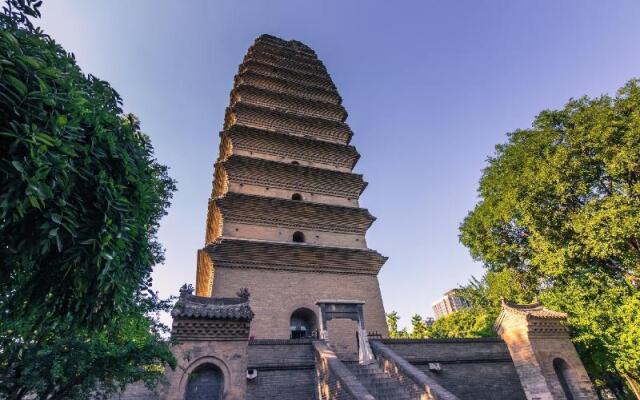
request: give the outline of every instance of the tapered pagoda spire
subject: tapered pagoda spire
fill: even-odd
[[[386,324],[376,275],[387,259],[366,246],[365,233],[375,219],[367,210],[359,207],[358,198],[367,185],[361,175],[351,172],[360,155],[350,143],[353,133],[345,121],[347,114],[331,78],[313,50],[299,41],[288,41],[262,34],[249,50],[238,70],[225,117],[209,206],[204,247],[198,254],[196,292],[198,296],[224,296],[234,293],[240,287],[249,287],[256,316],[252,325],[252,334],[261,337],[285,337],[289,335],[291,307],[312,309],[319,298],[345,298],[362,300],[376,330],[386,334]]]

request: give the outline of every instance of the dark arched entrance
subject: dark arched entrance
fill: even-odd
[[[299,308],[292,313],[290,320],[290,335],[291,339],[296,339],[313,338],[317,336],[316,320],[316,316],[314,312],[307,308]]]
[[[224,378],[221,370],[216,366],[212,364],[205,364],[195,369],[190,375],[188,381],[185,400],[221,400],[222,398],[224,385]]]
[[[305,238],[303,233],[299,231],[297,231],[293,233],[292,238],[293,242],[303,243],[305,242]]]
[[[560,358],[553,359],[553,367],[557,377],[560,383],[565,396],[567,400],[575,400],[570,386],[571,382],[570,368],[568,364],[564,360]]]

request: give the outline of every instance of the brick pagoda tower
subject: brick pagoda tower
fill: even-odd
[[[360,156],[350,142],[353,133],[345,122],[347,114],[331,78],[313,50],[298,41],[285,41],[269,35],[261,35],[249,50],[239,68],[225,118],[209,204],[204,248],[198,251],[196,290],[198,296],[231,297],[241,288],[248,288],[251,295],[251,307],[255,314],[251,327],[251,337],[279,339],[316,337],[319,329],[329,326],[341,335],[355,336],[355,330],[344,320],[322,321],[318,305],[335,302],[360,303],[368,331],[388,335],[377,275],[386,258],[366,246],[365,234],[375,218],[365,209],[359,207],[359,197],[367,185],[361,175],[351,172]]]
[[[255,41],[240,66],[226,114],[207,217],[205,245],[198,253],[196,292],[186,283],[172,312],[172,350],[179,367],[165,369],[165,381],[152,391],[139,381],[129,386],[113,400],[199,400],[203,399],[248,400],[276,399],[429,400],[536,400],[597,399],[596,394],[566,330],[566,315],[548,310],[539,304],[519,305],[505,302],[495,327],[501,338],[413,339],[389,339],[377,275],[386,258],[366,246],[365,234],[375,218],[359,205],[359,197],[366,185],[361,176],[352,172],[359,155],[349,143],[353,133],[344,122],[346,114],[331,78],[312,50],[298,41],[286,41],[264,34]]]

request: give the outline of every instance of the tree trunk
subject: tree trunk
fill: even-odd
[[[636,398],[640,400],[640,382],[636,379],[635,378],[625,374],[624,377],[627,383],[627,384],[632,391]]]

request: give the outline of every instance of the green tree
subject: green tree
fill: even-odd
[[[489,271],[479,280],[473,277],[468,284],[458,288],[457,294],[467,300],[470,305],[468,309],[459,310],[435,321],[425,334],[429,337],[438,338],[483,337],[491,337],[496,336],[493,325],[500,311],[502,299],[509,299],[516,302],[525,303],[531,301],[535,296],[536,292],[530,288],[531,284],[531,277],[524,273],[509,269],[499,271]]]
[[[107,83],[91,75],[84,75],[71,55],[31,23],[28,17],[39,17],[40,0],[8,0],[0,16],[0,316],[0,397],[12,399],[28,398],[57,399],[83,398],[108,391],[133,380],[142,380],[151,385],[162,375],[161,366],[164,362],[174,363],[167,344],[161,337],[164,328],[152,314],[169,306],[150,291],[152,267],[163,260],[163,251],[156,238],[159,221],[169,204],[175,185],[168,175],[166,167],[156,162],[149,138],[141,132],[136,117],[122,113],[120,96]]]
[[[520,302],[528,302],[535,296],[534,292],[528,289],[528,278],[525,274],[509,269],[501,271],[489,271],[479,280],[473,277],[468,284],[458,288],[457,294],[467,300],[470,305],[468,309],[459,310],[435,321],[426,333],[429,337],[438,338],[484,337],[497,336],[493,329],[493,325],[500,311],[501,300],[505,298]]]
[[[420,339],[428,337],[427,334],[428,331],[423,319],[419,314],[413,314],[411,321],[412,329],[410,337],[416,339]]]
[[[460,238],[475,259],[482,261],[490,272],[511,271],[519,276],[524,289],[520,300],[529,300],[534,293],[547,305],[569,313],[568,321],[574,342],[590,373],[600,385],[611,381],[611,375],[623,376],[635,390],[640,376],[639,316],[637,283],[640,272],[640,87],[637,80],[631,80],[614,97],[584,98],[569,101],[563,109],[542,111],[536,118],[531,128],[509,133],[507,143],[496,146],[496,154],[489,159],[479,185],[480,201],[462,223]],[[483,306],[490,310],[492,300]],[[489,282],[489,288],[498,284]]]
[[[407,332],[406,327],[399,331],[398,328],[398,323],[400,318],[395,310],[391,312],[391,313],[387,314],[387,324],[389,328],[389,336],[392,338],[407,338],[410,336]]]
[[[494,314],[481,310],[470,310],[463,309],[454,312],[448,315],[435,320],[425,334],[432,338],[462,338],[485,337],[492,337],[496,335],[492,328],[495,319]]]

